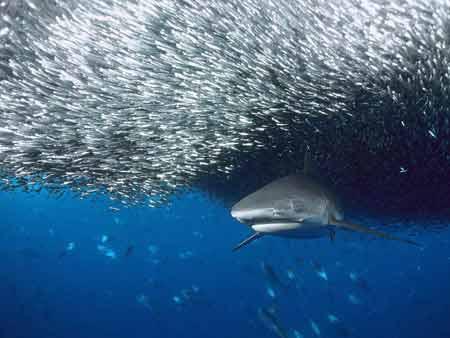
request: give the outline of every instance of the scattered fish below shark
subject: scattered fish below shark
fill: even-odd
[[[136,300],[137,302],[145,307],[150,310],[152,309],[150,305],[149,298],[149,297],[143,294],[140,294],[136,296]]]
[[[304,338],[304,337],[299,331],[295,330],[293,330],[292,333],[293,337],[296,338]]]
[[[353,294],[349,294],[348,296],[348,300],[351,304],[356,305],[360,305],[362,303],[360,299],[356,296]]]
[[[97,249],[99,252],[112,259],[116,259],[117,258],[117,254],[116,253],[113,249],[101,244],[99,244],[98,246],[97,244]]]
[[[275,271],[271,265],[265,262],[261,262],[261,267],[267,279],[269,284],[274,287],[285,288],[284,284],[280,279]]]
[[[276,315],[276,312],[274,307],[270,307],[268,308],[259,308],[258,311],[258,315],[261,321],[271,330],[278,336],[281,338],[288,338],[288,336],[287,332],[280,322]]]
[[[66,248],[59,253],[58,258],[62,258],[66,256],[69,252],[73,251],[75,247],[75,243],[73,242],[71,242],[67,244]]]
[[[126,250],[124,254],[124,257],[128,257],[129,256],[133,253],[134,249],[134,245],[129,245]]]
[[[316,334],[315,335],[319,337],[321,334],[321,332],[319,326],[314,321],[310,319],[310,323],[312,331]]]
[[[269,235],[296,238],[315,238],[329,236],[332,241],[335,237],[335,229],[341,229],[350,230],[370,234],[382,238],[405,242],[409,244],[419,245],[412,240],[399,238],[387,233],[367,228],[363,226],[346,222],[343,211],[338,200],[332,192],[310,175],[309,170],[309,151],[306,150],[303,174],[294,174],[276,180],[266,185],[255,192],[245,197],[232,207],[231,212],[232,217],[249,226],[255,231],[252,235],[241,242],[232,250],[235,251],[257,239],[265,235]]]
[[[262,262],[261,265],[262,269],[267,280],[266,293],[272,298],[276,298],[279,292],[284,291],[287,289],[287,285],[284,284],[278,276],[277,274],[271,265],[265,262]]]
[[[333,324],[336,323],[340,322],[339,321],[339,319],[333,314],[329,313],[327,316],[329,322]]]
[[[326,271],[321,264],[315,261],[312,261],[311,263],[317,275],[322,279],[326,281],[328,281],[328,276]]]
[[[293,270],[294,269],[289,268],[288,270],[287,268],[286,274],[289,280],[291,280],[291,281],[296,279],[296,276]]]
[[[357,286],[362,290],[367,292],[370,291],[370,288],[367,281],[360,276],[354,272],[350,272],[349,274],[349,278],[350,278],[352,282],[354,282],[356,286]]]

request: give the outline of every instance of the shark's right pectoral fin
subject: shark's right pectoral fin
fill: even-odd
[[[245,239],[232,249],[233,252],[238,250],[244,246],[248,244],[262,236],[263,236],[263,234],[259,232],[255,232],[250,236]]]
[[[350,223],[343,221],[331,220],[331,224],[336,226],[354,231],[359,232],[370,234],[378,237],[386,239],[399,241],[403,242],[417,246],[421,246],[420,244],[411,240],[397,237],[387,233],[375,230],[359,225]]]

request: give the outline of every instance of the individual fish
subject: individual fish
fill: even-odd
[[[175,304],[179,305],[183,303],[181,297],[180,297],[177,295],[176,295],[172,297],[172,299]]]
[[[269,263],[263,262],[262,261],[261,266],[266,277],[268,281],[271,285],[277,286],[284,287],[284,285],[281,281],[277,274],[273,268]]]
[[[193,284],[190,288],[182,289],[180,293],[181,293],[182,297],[185,301],[193,301],[195,296],[199,293],[200,289],[198,286],[194,285]]]
[[[276,298],[276,293],[274,289],[272,287],[268,286],[266,289],[266,291],[269,296],[269,297],[274,298]]]
[[[288,338],[287,332],[286,331],[281,324],[278,318],[276,316],[274,307],[264,308],[263,307],[258,309],[258,315],[261,321],[270,329],[276,333],[279,337],[284,338]]]
[[[59,253],[58,257],[61,258],[65,257],[67,254],[75,249],[75,242],[71,242],[67,244],[66,248]]]
[[[204,237],[203,233],[202,233],[198,231],[194,231],[193,233],[194,237],[201,239]]]
[[[317,275],[321,278],[326,281],[328,281],[328,277],[326,271],[324,270],[319,270],[321,271],[317,271]]]
[[[339,319],[333,314],[329,313],[327,316],[328,321],[333,324],[336,323],[340,322],[339,321]]]
[[[188,259],[194,256],[194,253],[190,250],[185,250],[187,251],[183,251],[178,254],[178,257],[183,260]]]
[[[145,307],[151,310],[151,306],[150,305],[148,296],[147,296],[143,294],[140,294],[136,296],[136,301],[140,304],[141,304]]]
[[[134,245],[129,245],[126,250],[124,254],[124,257],[129,257],[134,251]]]
[[[182,289],[179,294],[173,296],[172,299],[173,302],[178,305],[186,304],[194,301],[194,300],[198,301],[199,300],[197,296],[198,296],[200,289],[197,285],[192,285],[191,287]]]
[[[104,245],[99,244],[98,246],[97,244],[97,250],[103,254],[107,257],[108,257],[112,259],[116,259],[117,257],[117,256],[116,252],[112,249]]]
[[[321,264],[315,261],[313,261],[311,262],[316,273],[320,278],[326,281],[328,281],[328,277],[327,273]]]
[[[156,254],[159,250],[159,247],[155,245],[149,245],[147,248],[151,255],[152,255]]]
[[[286,287],[277,274],[271,265],[265,262],[261,262],[261,266],[267,281],[267,286],[266,291],[268,295],[272,298],[276,298],[277,294],[277,291],[280,291],[286,289]]]
[[[367,281],[355,272],[350,272],[349,275],[349,277],[355,284],[357,286],[362,290],[367,292],[370,291],[370,288]]]
[[[286,273],[289,280],[295,280],[296,277],[294,271],[291,269],[287,269]]]
[[[319,326],[318,327],[317,323],[310,319],[310,325],[312,330],[316,336],[320,336],[321,334],[321,332]]]
[[[293,338],[304,338],[304,337],[299,331],[295,330],[292,331]]]
[[[355,295],[353,294],[349,294],[348,297],[348,299],[350,303],[355,305],[359,305],[361,304],[361,300]]]

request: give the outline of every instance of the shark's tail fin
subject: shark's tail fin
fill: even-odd
[[[387,233],[371,229],[368,228],[360,225],[350,223],[343,221],[332,220],[331,224],[336,225],[334,226],[340,227],[354,231],[359,232],[370,234],[371,234],[378,237],[386,239],[399,241],[417,246],[421,247],[422,246],[418,243],[414,241],[407,239],[397,237]]]
[[[255,232],[255,233],[245,239],[232,249],[233,252],[238,250],[244,246],[248,244],[262,236],[263,234],[259,232]]]

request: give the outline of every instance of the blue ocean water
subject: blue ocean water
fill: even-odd
[[[234,253],[230,249],[250,232],[245,226],[233,220],[224,206],[199,194],[187,194],[169,206],[155,209],[135,206],[114,211],[110,209],[111,202],[103,198],[80,200],[69,194],[56,198],[45,193],[2,192],[0,196],[2,215],[0,235],[1,268],[0,273],[0,338],[70,337],[216,337],[366,337],[450,337],[450,234],[448,230],[419,233],[414,239],[422,244],[422,248],[347,232],[339,232],[334,242],[329,239],[298,240],[265,237]]]

